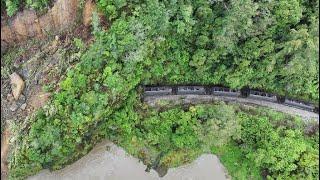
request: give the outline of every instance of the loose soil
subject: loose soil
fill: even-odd
[[[9,124],[24,124],[27,119],[39,108],[45,105],[48,100],[49,100],[50,94],[58,89],[58,82],[63,79],[67,69],[79,61],[81,54],[73,42],[74,38],[82,39],[86,46],[92,39],[90,32],[89,27],[80,26],[72,32],[68,32],[59,36],[52,36],[45,40],[30,40],[23,44],[19,44],[19,46],[11,47],[8,51],[1,55],[1,138],[2,136],[4,131],[9,134]],[[17,101],[13,98],[9,75],[15,72],[25,81],[25,87]],[[5,168],[1,168],[1,172],[5,173],[7,161],[7,155],[10,150],[9,140],[10,136],[5,135],[1,140],[1,166]],[[44,90],[48,88],[48,92]]]
[[[8,171],[7,162],[6,163],[7,156],[9,149],[9,132],[10,131],[6,130],[2,133],[1,138],[1,178],[2,180],[6,179]]]

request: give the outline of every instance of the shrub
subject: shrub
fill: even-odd
[[[19,0],[5,0],[6,10],[9,17],[10,15],[10,17],[14,15],[17,11],[19,7]]]
[[[13,16],[21,7],[25,7],[25,6],[29,8],[33,9],[37,11],[40,11],[49,6],[49,4],[53,1],[51,0],[1,0],[1,7],[6,7],[6,11],[9,17]]]
[[[319,162],[318,151],[313,145],[316,142],[310,142],[303,134],[302,129],[292,129],[282,126],[274,126],[267,117],[263,117],[248,115],[241,115],[241,124],[242,128],[241,133],[241,138],[244,147],[243,149],[247,156],[255,160],[256,165],[262,169],[267,169],[269,177],[274,178],[286,179],[294,177],[298,179],[303,178],[314,178],[319,176],[318,172],[319,166],[313,163],[305,164],[306,157],[313,162]]]

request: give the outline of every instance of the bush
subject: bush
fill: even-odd
[[[9,17],[10,15],[10,17],[14,15],[17,11],[19,7],[19,0],[5,0],[6,10]]]
[[[24,1],[18,0],[1,0],[1,7],[4,7],[5,5],[7,14],[10,17],[14,15],[21,7],[25,7],[25,6],[29,8],[33,9],[37,11],[40,11],[49,6],[49,4],[53,1],[51,0],[22,0]]]
[[[40,10],[48,6],[51,1],[52,0],[26,0],[26,4],[28,8],[29,7],[35,10]]]
[[[244,115],[241,115],[241,124],[242,128],[241,133],[241,140],[243,143],[244,151],[250,159],[254,159],[256,165],[262,169],[266,169],[270,178],[286,179],[294,177],[298,179],[304,178],[311,179],[319,176],[318,172],[319,166],[314,163],[319,161],[318,150],[313,146],[317,143],[309,141],[308,138],[303,135],[303,129],[292,129],[282,126],[274,126],[267,117],[260,116]],[[306,165],[305,161],[310,161],[310,164]]]

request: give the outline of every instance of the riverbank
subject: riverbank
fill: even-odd
[[[164,180],[184,179],[201,180],[209,180],[216,179],[221,180],[228,179],[227,173],[223,166],[215,155],[211,154],[204,154],[191,163],[177,168],[173,168],[169,169],[167,175],[161,178],[158,175],[156,171],[152,170],[149,172],[145,172],[146,166],[136,158],[129,155],[120,147],[117,146],[109,141],[105,140],[93,148],[90,153],[80,159],[76,162],[64,168],[64,169],[52,172],[45,170],[34,176],[28,178],[28,180],[80,180],[89,180],[93,179],[98,180],[106,180],[104,179],[113,180],[123,180],[127,179],[138,180],[155,180],[159,179]]]

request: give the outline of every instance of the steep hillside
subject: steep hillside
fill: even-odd
[[[208,105],[190,105],[173,107],[165,106],[158,109],[153,109],[141,101],[142,94],[141,85],[176,85],[180,84],[221,85],[236,89],[250,88],[263,90],[283,96],[319,104],[319,2],[303,0],[257,1],[250,0],[188,1],[138,1],[96,0],[96,6],[92,4],[84,14],[92,14],[91,31],[94,39],[91,43],[87,38],[73,40],[76,47],[73,52],[78,55],[78,61],[62,71],[58,80],[53,83],[54,88],[48,88],[51,95],[48,102],[22,123],[15,123],[12,151],[9,160],[9,174],[11,179],[20,179],[34,174],[43,169],[58,170],[85,155],[100,140],[107,138],[124,148],[129,153],[143,160],[149,168],[164,167],[173,167],[189,162],[205,152],[210,152],[218,154],[232,176],[236,179],[282,178],[309,179],[319,179],[319,147],[317,123],[306,123],[295,117],[261,108],[247,109],[240,105],[234,105],[218,102]],[[243,166],[239,167],[235,163],[243,162]],[[53,13],[54,6],[46,12]],[[91,1],[79,1],[84,5]],[[78,28],[86,27],[78,23]],[[45,56],[49,53],[41,51]],[[88,46],[82,45],[83,40]],[[61,59],[66,61],[68,56]],[[19,19],[18,12],[15,19]],[[241,167],[243,173],[238,172]]]

